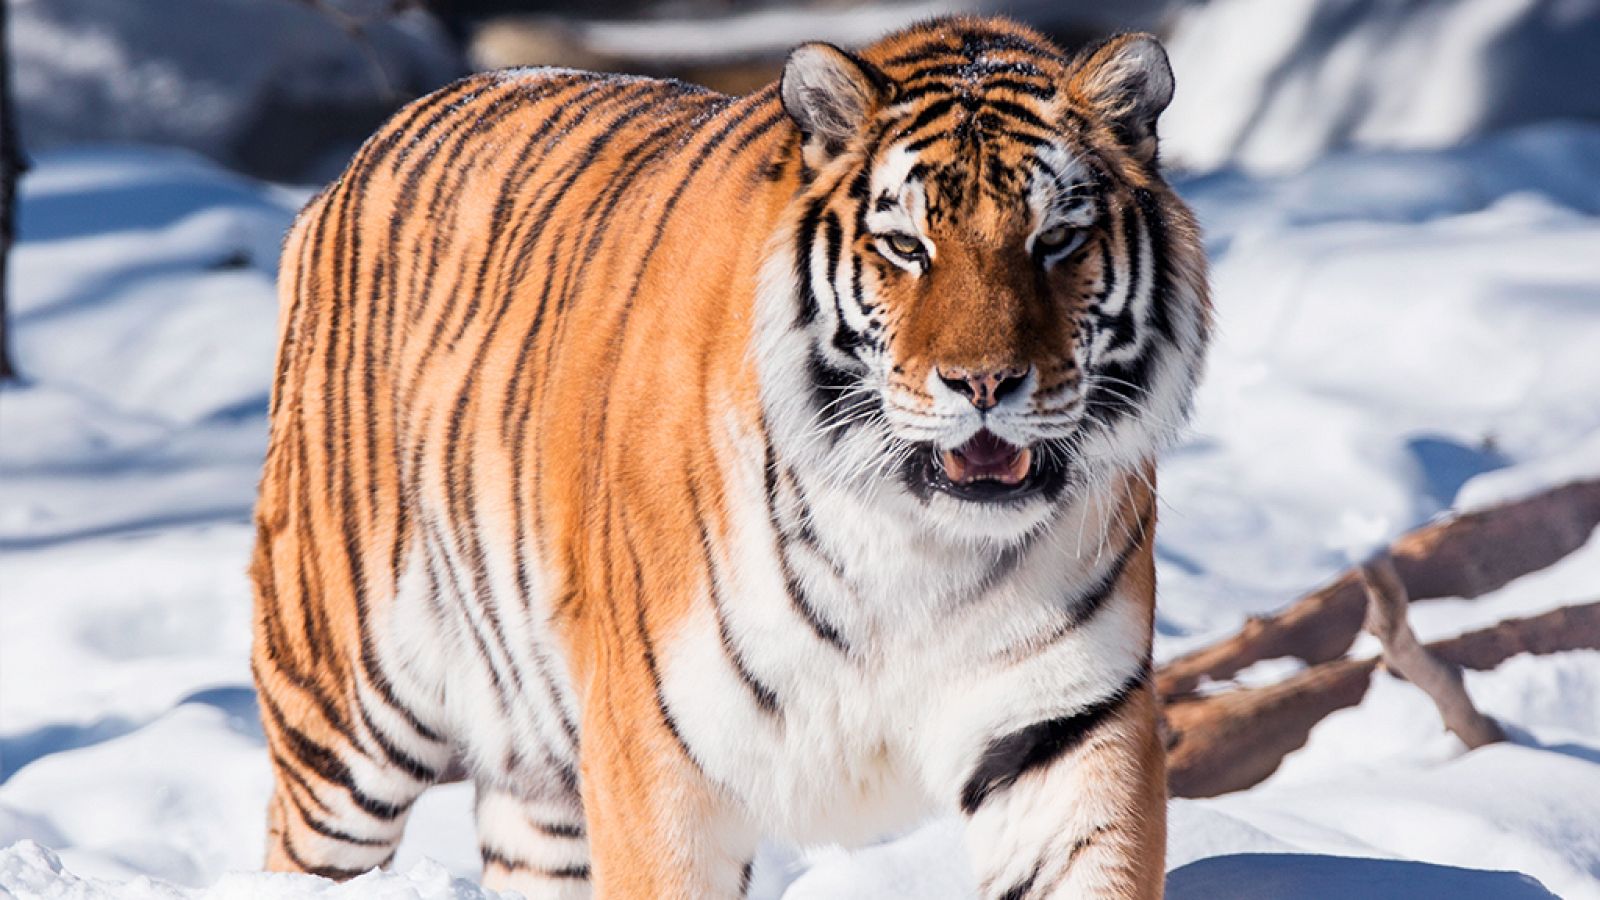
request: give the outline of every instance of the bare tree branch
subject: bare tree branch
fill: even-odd
[[[1459,668],[1439,658],[1420,643],[1409,625],[1407,614],[1408,599],[1404,585],[1387,553],[1382,553],[1363,566],[1361,572],[1369,597],[1365,628],[1381,641],[1384,666],[1426,692],[1438,708],[1446,727],[1472,749],[1506,740],[1505,733],[1495,721],[1479,711],[1470,699]]]
[[[1341,659],[1313,667],[1275,685],[1257,688],[1240,688],[1206,696],[1190,695],[1170,700],[1164,710],[1168,747],[1169,785],[1174,796],[1205,797],[1252,787],[1274,772],[1287,754],[1304,745],[1312,727],[1331,712],[1360,703],[1379,661],[1375,659]],[[1489,628],[1426,645],[1431,654],[1449,664],[1479,670],[1488,670],[1520,653],[1544,654],[1579,649],[1600,649],[1600,601],[1564,607],[1538,616],[1504,621]]]
[[[1496,589],[1525,574],[1546,567],[1584,544],[1600,523],[1600,480],[1584,480],[1557,487],[1526,499],[1437,521],[1404,535],[1388,549],[1408,598],[1475,597]],[[1315,665],[1344,656],[1361,629],[1367,605],[1367,591],[1358,568],[1272,615],[1251,619],[1232,637],[1169,662],[1157,674],[1157,689],[1164,698],[1191,693],[1204,679],[1225,680],[1256,661],[1289,656]]]

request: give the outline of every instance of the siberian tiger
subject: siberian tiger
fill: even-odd
[[[817,42],[793,50],[778,84],[736,99],[681,83],[556,69],[513,70],[470,77],[404,108],[302,214],[285,244],[278,362],[252,572],[257,598],[253,663],[274,774],[267,867],[345,877],[390,861],[413,800],[443,778],[472,778],[485,883],[536,898],[697,898],[741,896],[759,840],[861,842],[943,811],[964,818],[974,881],[983,897],[1159,897],[1163,888],[1164,764],[1152,687],[1154,456],[1186,414],[1208,334],[1209,307],[1196,224],[1158,172],[1156,122],[1174,87],[1164,51],[1150,35],[1122,35],[1075,56],[1005,19],[944,18],[913,26],[854,54]]]

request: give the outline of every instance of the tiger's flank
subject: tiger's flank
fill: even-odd
[[[821,43],[795,48],[779,83],[737,99],[677,82],[538,68],[475,75],[409,105],[364,145],[341,177],[303,210],[286,243],[271,437],[256,511],[254,669],[275,778],[266,866],[345,879],[391,860],[412,804],[428,786],[463,774],[474,781],[484,884],[538,898],[736,898],[746,891],[758,840],[865,842],[937,813],[964,820],[975,888],[983,898],[1158,898],[1162,893],[1166,793],[1150,673],[1154,597],[1155,459],[1186,417],[1210,329],[1204,262],[1195,221],[1159,173],[1157,122],[1174,89],[1165,53],[1150,35],[1122,35],[1074,55],[1006,19],[942,18],[915,25],[854,53]]]

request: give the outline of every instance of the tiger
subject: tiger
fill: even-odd
[[[432,784],[471,780],[483,885],[537,899],[744,897],[760,843],[864,845],[939,815],[961,821],[970,880],[982,898],[1159,898],[1163,893],[1167,787],[1152,685],[1157,457],[1187,420],[1212,320],[1199,226],[1161,172],[1156,124],[1175,87],[1166,52],[1150,34],[1122,34],[1072,53],[1007,18],[948,17],[919,22],[856,51],[807,42],[789,52],[777,83],[737,98],[676,81],[547,67],[474,74],[402,108],[299,215],[285,241],[269,437],[255,518],[253,670],[272,773],[265,868],[344,879],[391,863],[412,803]]]

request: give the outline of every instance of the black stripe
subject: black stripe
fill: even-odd
[[[474,74],[460,80],[419,101],[418,110],[409,117],[394,134],[396,138],[403,137],[407,138],[398,143],[398,150],[390,160],[392,173],[397,175],[400,169],[415,151],[428,145],[424,138],[447,119],[479,96],[493,84],[493,78]],[[420,118],[420,112],[437,110],[412,133],[403,131]]]
[[[825,200],[816,200],[806,207],[797,225],[794,247],[795,273],[799,298],[795,327],[803,328],[818,318],[819,306],[812,284],[811,265],[813,245],[825,206]]]
[[[981,599],[998,584],[1016,570],[1043,533],[1043,529],[1028,532],[1020,541],[1007,545],[1001,549],[971,592],[971,599],[975,601]]]
[[[426,522],[422,540],[429,562],[430,590],[436,593],[440,587],[438,573],[443,573],[450,581],[454,593],[453,602],[439,604],[456,614],[478,649],[477,657],[488,672],[502,718],[510,719],[514,696],[507,686],[465,598],[470,588],[459,583],[460,567],[452,566],[442,550],[442,537],[435,522]]]
[[[825,262],[825,281],[833,297],[836,310],[841,319],[843,315],[839,300],[839,292],[837,288],[837,276],[843,244],[843,233],[842,224],[837,214],[829,209],[823,219]]]
[[[1068,877],[1072,868],[1082,853],[1098,841],[1100,837],[1114,830],[1111,825],[1100,825],[1073,841],[1059,870],[1045,883],[1038,885],[1038,896],[1048,897],[1054,892],[1058,885]]]
[[[545,176],[540,165],[556,148],[547,143],[537,162],[525,164],[504,182],[495,208],[495,218],[514,210],[515,191],[537,175],[543,179],[538,192],[509,234],[493,227],[489,230],[490,244],[481,252],[484,263],[492,257],[497,245],[508,247],[522,235],[516,250],[511,253],[512,267],[503,271],[493,290],[495,297],[509,298],[522,266],[529,265],[535,257],[531,248],[541,235],[549,213],[560,201],[566,190],[592,163],[597,141],[602,145],[612,137],[622,115],[642,113],[642,107],[628,107],[615,119],[607,123],[600,136],[592,141],[586,152],[580,151],[555,172]],[[518,162],[524,162],[528,154],[539,147],[538,135],[556,126],[561,114],[570,108],[577,111],[561,128],[569,132],[595,111],[609,109],[613,101],[621,101],[623,92],[632,91],[625,99],[634,102],[654,89],[648,82],[631,83],[592,102],[580,102],[593,88],[587,89],[558,108],[523,145]],[[426,373],[433,354],[444,346],[443,335],[453,317],[453,303],[438,315],[429,334],[423,342],[423,355],[413,367],[414,374],[405,392],[407,407]],[[433,271],[441,255],[437,247],[429,257],[428,274],[420,292],[411,295],[425,299],[433,295]],[[462,271],[456,271],[457,281],[438,295],[452,300],[460,292]],[[530,237],[522,234],[524,224],[529,222],[537,224]],[[548,191],[553,197],[542,210],[538,205]]]
[[[358,787],[350,770],[332,750],[319,744],[289,724],[269,695],[262,693],[263,707],[268,713],[276,732],[284,739],[287,750],[294,758],[325,781],[343,788],[360,809],[373,817],[386,821],[392,821],[404,812],[410,804],[395,804],[373,798]]]
[[[1089,391],[1086,404],[1087,415],[1107,427],[1137,412],[1136,397],[1128,394],[1130,390],[1136,391],[1145,385],[1153,354],[1147,351],[1126,362],[1113,363],[1102,368],[1106,374],[1120,383]],[[1139,293],[1146,289],[1141,274],[1140,217],[1136,208],[1131,206],[1121,210],[1122,217],[1120,233],[1125,252],[1129,280],[1124,307],[1108,325],[1116,336],[1110,346],[1118,346],[1135,337],[1131,332],[1140,326],[1134,315]],[[1126,327],[1131,333],[1125,336],[1120,332]]]
[[[913,134],[937,119],[958,105],[958,98],[952,97],[946,97],[934,101],[918,113],[904,126],[897,130],[899,136],[904,137]]]
[[[398,747],[376,724],[358,690],[355,697],[355,705],[365,728],[380,750],[391,763],[405,772],[414,779],[428,785],[436,783],[440,776],[439,772]]]
[[[469,615],[469,604],[464,601],[463,588],[456,580],[460,568],[450,566],[446,558],[439,553],[437,530],[430,525],[424,537],[424,546],[429,554],[428,575],[430,579],[430,592],[436,595],[438,591],[437,573],[442,572],[451,578],[458,602],[447,603],[450,610],[455,613],[477,645],[478,658],[488,672],[503,719],[511,719],[514,703],[482,633],[473,616]],[[576,790],[577,776],[569,760],[559,755],[542,732],[536,730],[530,734],[537,739],[529,742],[539,750],[549,770],[554,772],[572,790]],[[512,754],[516,755],[516,748],[512,747]]]
[[[370,640],[363,640],[360,662],[365,673],[368,686],[373,688],[386,705],[403,718],[407,724],[417,735],[430,742],[438,744],[446,743],[446,739],[441,732],[422,722],[411,708],[400,701],[394,690],[392,682],[383,671],[375,649]],[[395,572],[402,571],[397,565]]]
[[[581,251],[565,259],[569,271],[581,277],[606,234],[606,226],[618,202],[629,193],[626,189],[636,179],[666,150],[664,139],[681,128],[680,120],[668,120],[654,131],[636,139],[622,160],[614,162],[607,171],[611,179],[603,190],[599,190],[577,217],[580,232],[594,222],[588,241]],[[577,165],[554,195],[556,204],[566,198],[567,189],[592,168],[595,162],[604,158],[603,148],[620,134],[625,125],[637,118],[663,109],[663,85],[657,85],[655,91],[641,94],[635,102],[606,124],[604,130],[576,155]],[[478,286],[471,294],[466,313],[450,341],[451,346],[461,339],[482,297],[481,269]],[[534,256],[530,253],[517,259],[517,263],[527,266]],[[678,109],[680,119],[692,110]],[[546,271],[553,270],[552,259],[547,262]],[[576,283],[571,290],[563,293],[569,296],[577,290]],[[520,274],[514,264],[513,276]]]
[[[391,839],[357,837],[326,824],[311,813],[302,805],[293,793],[285,791],[285,795],[289,797],[303,823],[314,832],[328,839],[357,846],[378,847],[388,847],[395,842]]]
[[[1154,193],[1146,189],[1136,189],[1134,195],[1139,209],[1145,221],[1150,247],[1153,276],[1151,304],[1151,319],[1159,334],[1170,343],[1175,341],[1176,337],[1171,318],[1171,274],[1167,251],[1167,231],[1164,213]]]
[[[1020,35],[1003,31],[977,30],[968,30],[960,34],[961,45],[960,52],[969,59],[976,59],[994,51],[1009,51],[1043,60],[1059,62],[1063,60],[1051,47],[1038,44]]]
[[[635,623],[636,633],[644,653],[644,660],[652,684],[653,696],[662,722],[684,755],[695,768],[703,772],[703,767],[685,739],[664,694],[662,679],[654,642],[649,631],[644,602],[645,591],[642,565],[632,543],[626,520],[620,513],[614,513],[621,518],[624,547],[631,561],[634,587]]]
[[[554,869],[544,868],[522,860],[512,858],[500,851],[485,845],[480,847],[480,855],[485,866],[498,866],[509,871],[526,872],[538,877],[554,880],[587,880],[590,876],[590,867],[586,865],[566,866]]]
[[[972,815],[995,793],[1007,789],[1024,775],[1050,765],[1079,746],[1097,729],[1106,723],[1147,681],[1150,669],[1145,665],[1108,696],[1072,714],[1032,724],[992,742],[982,755],[961,792],[960,801],[963,812]]]
[[[304,676],[284,665],[276,655],[280,650],[272,645],[274,633],[279,630],[272,627],[271,616],[268,616],[267,647],[268,662],[273,663],[273,673],[283,678],[312,701],[325,720],[337,731],[343,733],[348,730],[348,723],[345,719],[343,710],[335,706],[332,699],[325,693],[322,682],[315,676]],[[253,678],[260,693],[265,694],[262,672],[257,668],[256,660],[252,660],[251,665]]]
[[[1144,236],[1148,233],[1140,227],[1142,217],[1137,207],[1131,206],[1123,210],[1122,235],[1129,267],[1129,280],[1127,296],[1123,307],[1111,322],[1110,327],[1114,337],[1108,346],[1108,351],[1133,345],[1138,341],[1139,330],[1143,323],[1137,316],[1136,311],[1140,295],[1149,290],[1142,275]]]
[[[718,630],[721,648],[741,681],[750,692],[758,707],[769,715],[777,715],[780,705],[774,690],[760,681],[750,670],[729,629],[718,564],[705,520],[705,512],[692,480],[689,485],[691,505],[697,525],[712,607]]]
[[[281,845],[287,857],[302,872],[337,881],[347,881],[364,874],[371,869],[350,869],[327,865],[314,865],[305,860],[294,847],[286,831],[281,837]]]
[[[844,248],[844,236],[842,223],[837,214],[830,210],[824,217],[824,235],[826,262],[826,281],[835,308],[836,318],[832,345],[846,356],[853,356],[864,339],[848,326],[843,308],[843,293],[840,289],[838,273]]]
[[[831,363],[816,347],[807,358],[807,371],[812,388],[814,406],[818,411],[818,427],[826,432],[830,444],[836,444],[844,435],[839,425],[870,405],[884,402],[877,393],[854,390],[860,383],[859,375]]]
[[[944,130],[936,130],[904,145],[906,151],[914,154],[922,151],[935,144],[952,138],[952,133]],[[912,176],[908,177],[907,181],[913,180]],[[933,211],[929,210],[930,216],[934,215]]]
[[[294,797],[289,785],[298,787],[302,794],[320,811],[330,816],[334,815],[331,809],[324,803],[311,786],[292,764],[285,760],[283,756],[269,746],[268,751],[275,773],[280,779],[289,783],[288,785],[280,783],[279,787],[285,794],[289,794],[299,807],[299,799]]]
[[[985,110],[1018,120],[1027,125],[1040,131],[1049,132],[1053,129],[1032,110],[1021,104],[1012,101],[995,98],[986,98],[983,104]]]
[[[321,667],[330,666],[339,668],[343,659],[335,649],[327,612],[320,597],[313,593],[312,582],[321,588],[327,583],[323,558],[323,541],[312,530],[312,477],[310,463],[310,440],[306,432],[307,404],[297,402],[293,407],[296,417],[293,463],[296,472],[295,515],[297,582],[304,609],[310,613],[306,631],[314,672]],[[314,696],[329,722],[342,730],[344,726],[343,710],[336,710],[323,693],[321,683],[312,675],[296,674],[291,677],[299,687]]]
[[[784,537],[808,551],[827,566],[832,577],[841,585],[848,587],[849,581],[843,564],[824,546],[812,525],[813,513],[806,493],[791,469],[783,474],[794,497],[794,502],[799,508],[794,518],[793,531],[784,530]]]
[[[765,446],[765,498],[769,522],[773,531],[775,546],[787,595],[791,605],[818,638],[848,656],[850,649],[843,637],[835,627],[823,619],[810,603],[792,567],[788,554],[788,537],[779,519],[776,503],[776,460],[769,437]]]
[[[1024,80],[1019,77],[994,77],[986,80],[983,85],[986,90],[990,91],[999,89],[1008,90],[1046,100],[1053,99],[1057,92],[1054,86],[1047,80],[1042,84]],[[1041,71],[1034,70],[1041,79],[1048,79],[1048,76]],[[1020,71],[1016,74],[1035,74]]]
[[[1129,315],[1136,305],[1136,301],[1142,291],[1146,290],[1142,277],[1143,247],[1141,223],[1137,207],[1130,206],[1123,209],[1122,231],[1129,276],[1127,300],[1124,306],[1123,315]]]
[[[1114,291],[1118,283],[1117,274],[1113,266],[1112,249],[1112,242],[1109,236],[1097,234],[1096,241],[1098,246],[1101,267],[1102,281],[1101,289],[1091,301],[1091,307],[1097,309],[1103,306]]]
[[[933,59],[948,57],[965,59],[958,48],[950,46],[942,39],[935,39],[927,43],[919,45],[882,62],[885,67],[899,67],[919,63],[925,63]]]
[[[1041,863],[1036,862],[1033,868],[1025,877],[997,896],[996,900],[1023,900],[1028,896],[1040,873]]]
[[[1063,628],[1070,629],[1079,627],[1094,617],[1109,599],[1135,553],[1147,541],[1149,527],[1154,514],[1154,505],[1150,504],[1141,512],[1137,526],[1129,536],[1126,544],[1118,554],[1110,567],[1069,605]]]
[[[1127,542],[1113,560],[1112,564],[1084,590],[1065,605],[1063,618],[1045,637],[1024,640],[1009,654],[1014,657],[1037,654],[1094,618],[1110,599],[1135,553],[1146,541],[1155,510],[1152,503],[1140,515],[1136,529],[1129,534]]]
[[[585,837],[585,830],[581,825],[565,823],[552,823],[530,817],[525,817],[527,824],[534,830],[547,837],[563,839],[581,839]]]

